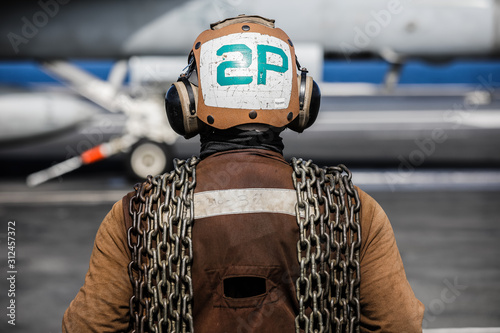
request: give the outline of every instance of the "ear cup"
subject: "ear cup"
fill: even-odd
[[[320,90],[316,82],[309,76],[302,75],[298,77],[299,94],[300,92],[299,101],[302,106],[299,112],[299,115],[287,126],[292,130],[300,133],[313,124],[317,117],[319,111],[321,95]]]
[[[317,118],[320,108],[321,96],[321,92],[319,87],[317,83],[313,79],[312,86],[312,91],[310,99],[308,114],[309,112],[309,119],[304,129],[306,129],[313,125]]]
[[[186,138],[190,138],[198,134],[201,129],[202,123],[197,117],[198,88],[187,80],[186,78],[181,78],[170,87],[165,97],[165,104],[167,117],[172,128],[176,133],[185,137]]]

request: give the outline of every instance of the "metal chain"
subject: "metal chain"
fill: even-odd
[[[141,332],[193,332],[192,304],[193,296],[193,289],[191,275],[191,267],[193,259],[192,228],[194,217],[194,208],[193,199],[196,182],[196,166],[199,160],[196,156],[186,160],[174,160],[174,171],[155,177],[150,176],[144,183],[135,185],[136,194],[131,198],[129,209],[134,224],[128,229],[128,245],[132,254],[132,260],[128,267],[129,277],[133,287],[133,294],[129,302],[131,320],[130,331],[136,333]]]
[[[297,194],[296,215],[299,231],[299,239],[297,243],[297,256],[301,274],[296,281],[296,293],[300,311],[295,320],[296,332],[359,332],[360,307],[359,300],[360,271],[359,262],[359,253],[361,234],[359,218],[360,204],[358,194],[351,181],[351,174],[345,166],[320,168],[308,161],[292,159],[293,172],[292,177]],[[135,185],[136,192],[130,202],[129,212],[133,219],[133,224],[128,231],[128,245],[132,254],[132,260],[128,268],[130,280],[133,286],[133,294],[130,300],[131,332],[193,332],[192,302],[193,292],[191,273],[193,250],[191,234],[194,217],[194,207],[193,200],[198,158],[194,157],[186,161],[175,160],[175,169],[170,173],[148,178],[146,182]]]
[[[295,320],[296,332],[359,332],[360,308],[359,298],[360,268],[359,252],[361,241],[361,233],[359,216],[360,204],[358,194],[351,181],[351,173],[343,164],[335,167],[320,168],[311,162],[293,158],[292,163],[293,171],[292,178],[297,195],[296,216],[299,232],[299,239],[297,243],[297,252],[300,274],[296,281],[296,294],[300,310]]]

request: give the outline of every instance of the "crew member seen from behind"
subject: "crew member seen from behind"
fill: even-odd
[[[201,147],[199,156],[176,162],[172,172],[151,177],[114,205],[98,230],[85,282],[65,313],[63,320],[63,332],[322,332],[420,332],[424,310],[408,283],[390,222],[382,209],[373,198],[352,184],[350,171],[343,165],[322,168],[300,159],[285,160],[282,155],[284,147],[280,134],[286,129],[302,132],[315,123],[320,105],[320,92],[316,83],[299,64],[292,39],[274,25],[274,20],[244,15],[214,23],[195,40],[188,58],[188,67],[166,93],[166,113],[173,130],[188,139],[200,135]]]

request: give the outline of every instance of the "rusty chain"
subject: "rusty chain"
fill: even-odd
[[[299,239],[297,243],[297,252],[300,274],[296,282],[296,293],[300,311],[295,320],[296,332],[359,332],[360,307],[359,300],[360,269],[359,264],[359,253],[361,234],[359,219],[360,205],[358,194],[351,181],[351,174],[345,166],[319,168],[310,161],[306,162],[293,158],[292,163],[293,170],[292,177],[297,194],[296,215],[299,231]],[[136,192],[130,202],[129,212],[134,224],[128,229],[128,245],[133,255],[128,268],[130,280],[133,286],[133,294],[130,300],[131,332],[193,332],[192,304],[193,294],[191,267],[193,260],[193,249],[191,235],[194,217],[193,199],[198,158],[194,157],[186,161],[176,160],[173,172],[154,177],[148,177],[147,181],[135,187]]]
[[[134,223],[128,230],[128,245],[132,254],[132,260],[128,266],[129,277],[133,287],[133,294],[129,302],[131,320],[130,331],[135,333],[144,332],[193,332],[192,304],[193,296],[193,289],[191,277],[191,267],[193,259],[192,228],[194,217],[193,195],[196,182],[196,166],[199,158],[193,157],[186,161],[174,160],[174,171],[155,177],[150,176],[144,183],[135,185],[136,194],[131,198],[129,211]]]
[[[359,332],[360,309],[359,296],[360,274],[360,263],[359,252],[361,241],[360,216],[360,202],[358,194],[351,181],[351,173],[343,164],[335,167],[320,168],[311,162],[293,158],[292,163],[293,171],[292,178],[297,195],[296,216],[299,232],[299,239],[297,243],[297,252],[300,276],[296,279],[296,294],[300,310],[295,320],[296,332],[350,332]]]

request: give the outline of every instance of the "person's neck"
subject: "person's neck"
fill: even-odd
[[[201,141],[200,156],[201,159],[205,158],[215,153],[231,150],[240,149],[247,149],[251,148],[258,149],[265,149],[283,154],[283,150],[284,146],[280,134],[283,130],[282,128],[275,128],[271,127],[266,130],[245,130],[234,128],[223,130],[212,129],[200,134],[200,143]]]

